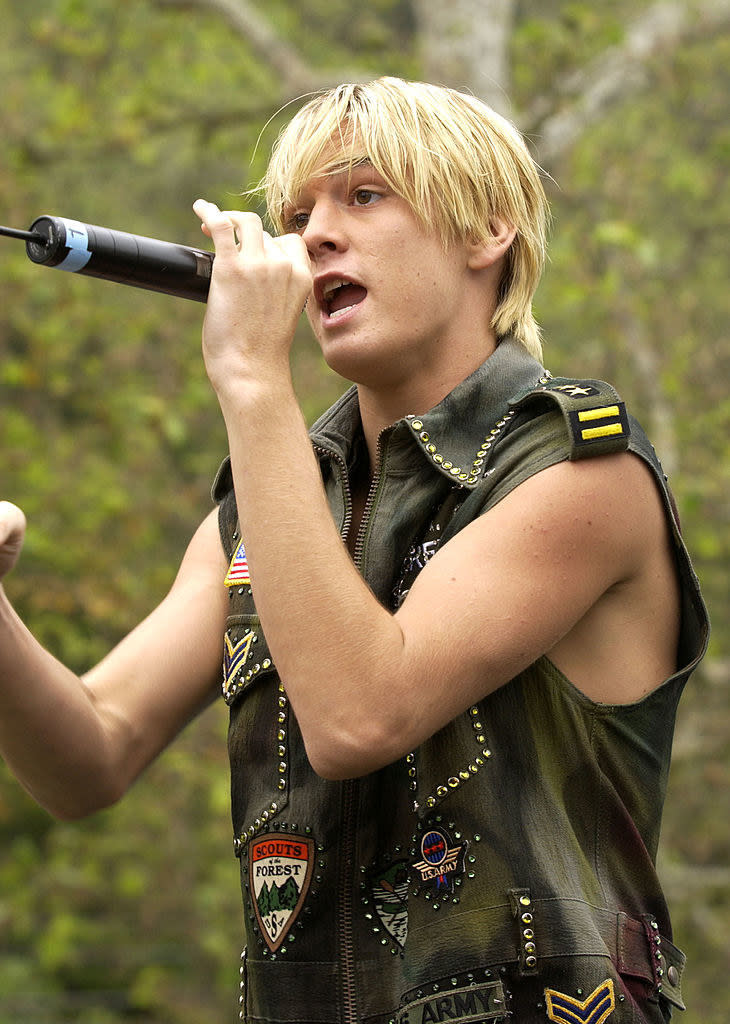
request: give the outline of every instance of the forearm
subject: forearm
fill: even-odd
[[[66,668],[36,641],[15,612],[0,584],[0,753],[20,782],[39,803],[59,818],[80,817],[112,802],[117,796],[108,763],[104,731],[92,697],[80,678]]]
[[[404,643],[396,620],[374,597],[351,560],[330,513],[315,456],[289,380],[280,377],[220,399],[228,431],[242,534],[246,547],[255,601],[274,659],[300,723],[311,758],[318,759],[318,749],[347,761],[348,745],[352,744],[353,769],[367,748],[388,759],[375,708],[389,706],[389,688],[400,669]],[[386,726],[392,732],[392,715]]]
[[[313,286],[310,257],[301,237],[292,234],[271,240],[253,214],[221,213],[216,206],[200,202],[194,207],[216,245],[216,260],[203,330],[203,350],[208,374],[219,400],[227,428],[239,514],[257,608],[275,661],[299,721],[312,765],[323,774],[362,774],[390,760],[390,740],[400,732],[396,714],[376,715],[372,710],[387,707],[392,679],[401,677],[402,637],[393,616],[376,600],[351,561],[330,514],[316,460],[293,389],[289,368],[289,353],[300,311]]]

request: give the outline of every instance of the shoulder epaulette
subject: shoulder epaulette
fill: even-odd
[[[571,444],[570,460],[624,451],[629,447],[630,425],[625,405],[611,384],[598,380],[582,380],[562,378],[551,378],[544,384],[516,395],[509,404],[516,412],[535,413],[558,408],[565,419]]]

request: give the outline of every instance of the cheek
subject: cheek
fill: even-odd
[[[407,311],[420,320],[438,320],[449,312],[454,302],[458,301],[459,291],[447,269],[424,261],[409,278],[405,279],[399,291],[403,312]]]
[[[430,298],[438,305],[439,296],[447,296],[455,291],[459,277],[456,258],[445,253],[440,244],[432,239],[413,242],[409,245],[404,246],[402,251],[395,251],[393,261],[398,269],[396,273],[406,280],[412,286],[414,293]]]

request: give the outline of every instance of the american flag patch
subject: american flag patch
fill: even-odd
[[[224,581],[225,586],[230,587],[246,585],[250,584],[251,582],[247,558],[243,542],[241,542],[238,546],[234,554]]]

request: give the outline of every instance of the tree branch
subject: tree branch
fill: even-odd
[[[271,67],[282,83],[281,94],[287,98],[323,87],[322,76],[307,64],[296,49],[288,44],[248,0],[154,0],[158,7],[185,9],[206,9],[224,18],[235,32],[250,43],[252,47]]]
[[[558,81],[549,98],[542,98],[518,120],[522,129],[532,140],[539,161],[548,165],[569,149],[600,116],[644,86],[649,78],[651,62],[660,54],[676,49],[679,44],[708,36],[730,26],[730,0],[701,0],[697,3],[660,2],[653,5],[628,29],[623,43],[608,50],[585,68]]]
[[[730,27],[730,0],[661,0],[647,9],[628,29],[622,43],[606,51],[582,69],[560,79],[524,113],[514,118],[531,141],[538,160],[546,167],[570,149],[603,114],[645,86],[650,75],[652,61],[682,44]],[[418,24],[426,77],[454,86],[470,89],[497,109],[505,110],[509,85],[508,44],[514,11],[514,0],[465,0],[446,6],[425,0],[411,0]],[[152,0],[160,8],[207,10],[225,19],[236,34],[245,39],[276,75],[280,83],[279,96],[268,97],[271,106],[344,81],[363,81],[363,75],[342,69],[324,74],[305,61],[296,47],[289,44],[248,0]],[[481,14],[477,17],[473,8],[476,1]],[[486,2],[490,17],[483,16]]]
[[[471,91],[497,110],[505,113],[509,105],[510,79],[509,46],[513,26],[515,0],[461,0],[445,3],[434,0],[412,0],[412,8],[416,17],[424,75],[428,80]]]

